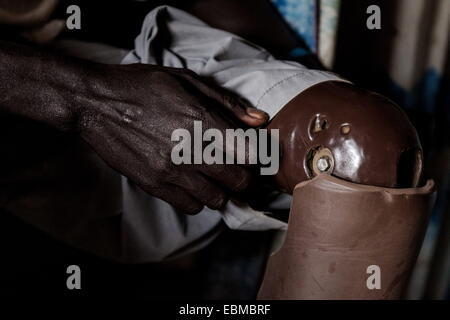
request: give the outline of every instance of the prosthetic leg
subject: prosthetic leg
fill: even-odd
[[[422,151],[416,132],[404,113],[390,101],[380,96],[343,83],[327,82],[315,86],[303,92],[286,105],[268,126],[280,129],[280,142],[282,153],[281,167],[276,181],[280,188],[293,194],[287,236],[281,248],[270,257],[258,297],[260,299],[396,299],[400,298],[414,264],[423,239],[428,217],[434,201],[435,191],[434,183],[429,181],[421,187]]]

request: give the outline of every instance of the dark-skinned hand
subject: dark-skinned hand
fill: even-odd
[[[211,85],[190,70],[141,64],[125,65],[104,65],[60,55],[52,52],[18,44],[0,41],[0,90],[3,94],[0,103],[0,111],[49,125],[62,131],[79,134],[107,164],[142,188],[146,192],[167,202],[187,213],[198,213],[205,205],[214,209],[219,208],[225,203],[230,192],[244,190],[251,180],[251,167],[235,165],[175,165],[171,159],[171,150],[178,143],[171,141],[173,130],[186,129],[192,131],[196,120],[202,121],[203,130],[210,128],[220,129],[223,134],[227,128],[262,126],[268,119],[268,115],[251,107],[244,101],[218,87]],[[249,148],[245,148],[243,157],[247,157]],[[233,154],[225,148],[224,153]]]
[[[255,127],[263,125],[268,119],[266,114],[251,107],[245,102],[220,88],[213,87],[189,70],[137,64],[132,65],[110,66],[105,70],[102,86],[94,103],[90,103],[91,108],[79,108],[79,127],[82,138],[113,168],[131,180],[148,193],[164,200],[186,213],[193,214],[198,213],[205,205],[213,209],[221,208],[227,200],[230,192],[243,191],[251,181],[251,169],[247,166],[224,164],[207,165],[203,164],[187,164],[175,165],[171,160],[171,151],[176,142],[171,141],[172,132],[176,129],[183,128],[193,132],[194,121],[202,120],[203,130],[214,128],[221,130],[225,135],[225,129],[251,126]]]

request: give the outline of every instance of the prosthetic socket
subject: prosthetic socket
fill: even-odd
[[[274,178],[281,189],[293,194],[287,234],[282,247],[270,257],[258,297],[262,299],[396,299],[400,298],[418,254],[435,196],[434,182],[429,181],[421,187],[422,159],[422,150],[415,130],[402,110],[384,97],[357,88],[349,84],[336,82],[325,82],[312,87],[291,100],[275,117],[268,127],[280,129],[281,164],[279,174]],[[377,273],[374,287],[370,277],[374,269]]]

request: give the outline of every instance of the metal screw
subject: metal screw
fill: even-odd
[[[322,172],[323,172],[327,171],[330,167],[331,165],[329,157],[324,156],[324,157],[319,158],[317,161],[317,168]]]

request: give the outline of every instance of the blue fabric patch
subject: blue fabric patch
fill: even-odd
[[[286,21],[298,36],[303,39],[312,52],[317,53],[317,37],[316,8],[317,10],[316,0],[272,0],[272,1]]]
[[[299,47],[292,49],[288,54],[290,58],[297,58],[306,56],[311,55],[311,52],[304,48]]]

